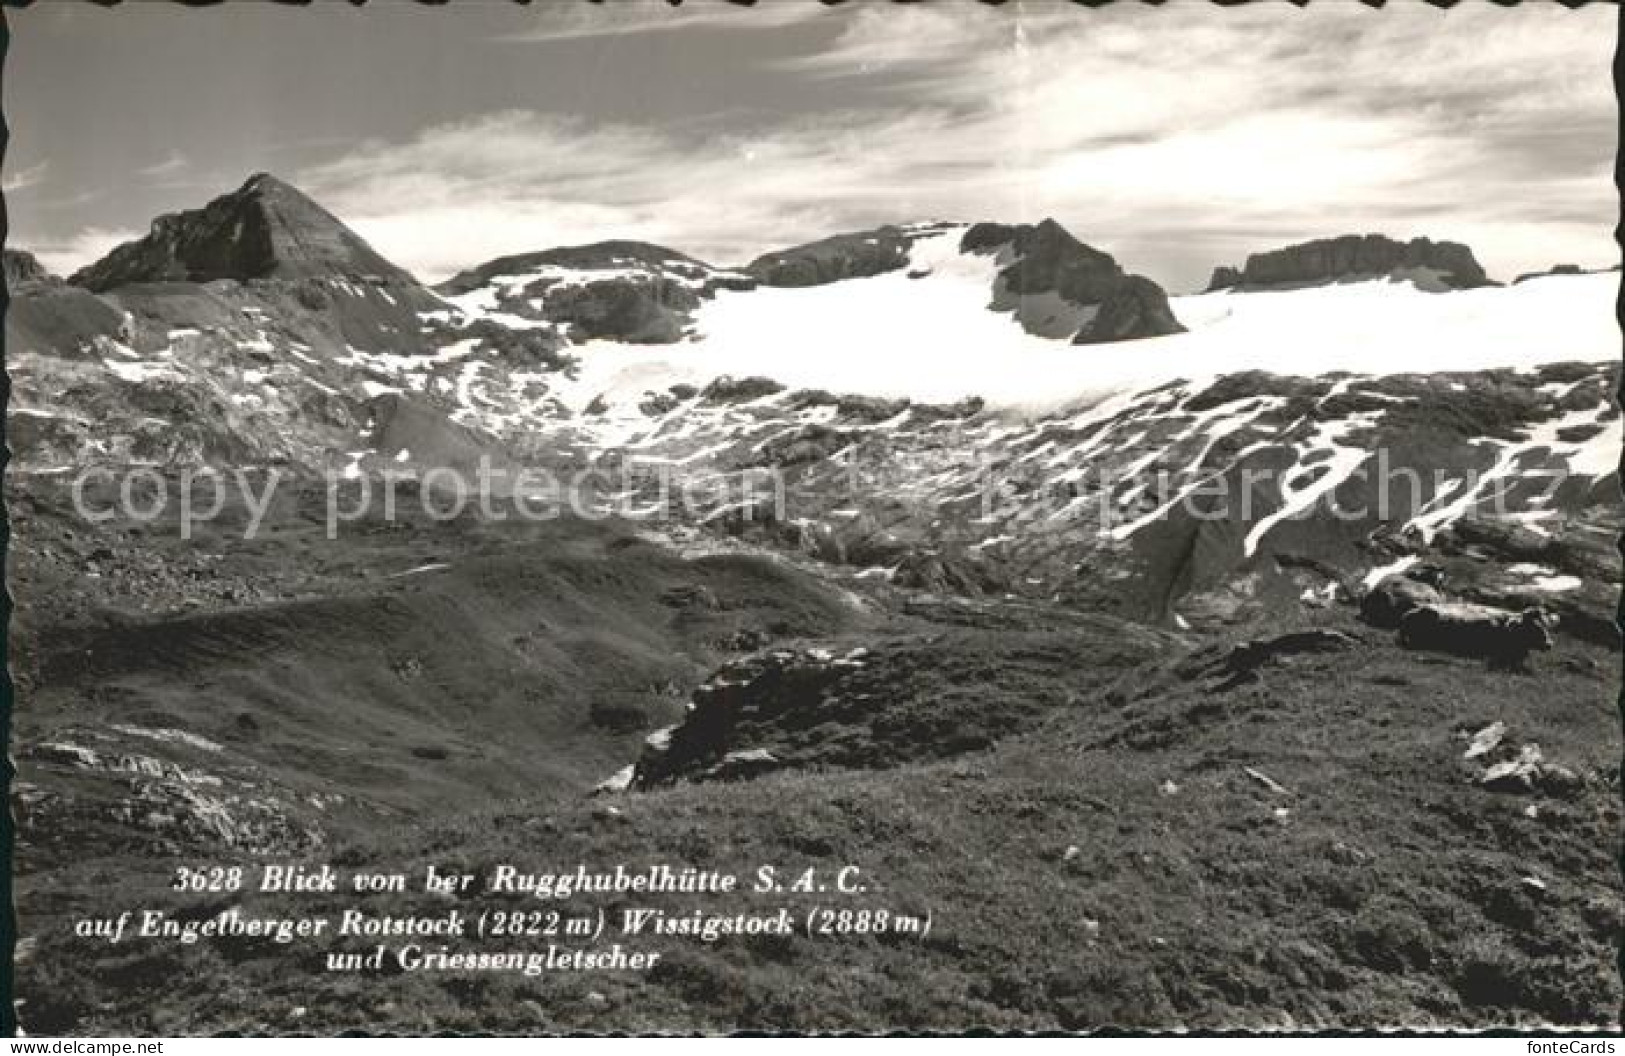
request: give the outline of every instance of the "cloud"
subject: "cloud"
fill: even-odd
[[[760,4],[749,11],[690,3],[675,11],[641,3],[546,11],[526,40],[565,40],[625,33],[669,33],[671,47],[683,47],[682,28],[826,17],[841,28],[805,54],[765,67],[774,87],[736,115],[703,115],[683,128],[510,110],[437,125],[400,141],[371,141],[293,176],[387,253],[431,279],[504,253],[614,237],[650,238],[722,263],[837,230],[922,218],[1031,220],[1054,215],[1082,237],[1179,289],[1203,285],[1209,268],[1281,242],[1365,230],[1473,240],[1492,272],[1505,275],[1570,258],[1585,264],[1612,263],[1614,104],[1607,74],[1613,27],[1604,10],[1488,6],[1373,10],[1347,5],[1161,9],[1127,4],[1093,11],[1027,0],[1009,5]],[[807,116],[771,104],[807,85],[839,86],[841,106]]]
[[[525,111],[510,111],[426,130],[405,144],[367,143],[347,157],[294,173],[294,181],[351,223],[381,250],[424,276],[439,277],[493,256],[604,238],[645,238],[725,262],[739,261],[773,246],[786,237],[814,237],[842,223],[895,220],[899,211],[911,216],[924,206],[907,183],[888,188],[892,144],[943,139],[946,131],[935,114],[904,114],[878,126],[835,112],[753,133],[716,132],[704,138],[655,127],[600,124]]]
[[[654,33],[667,33],[699,29],[730,30],[773,30],[821,17],[834,17],[819,3],[774,0],[749,6],[722,0],[692,0],[675,7],[646,0],[603,0],[597,3],[547,6],[538,11],[533,25],[495,39],[509,43],[549,43]]]
[[[161,181],[188,171],[190,164],[187,158],[177,151],[172,150],[164,159],[154,164],[136,170],[136,174],[150,180]]]
[[[88,189],[81,191],[40,199],[34,199],[28,203],[29,212],[38,213],[47,211],[78,208],[101,199],[106,192],[101,189]]]
[[[87,227],[64,239],[46,240],[11,239],[13,247],[30,251],[53,273],[65,276],[101,258],[117,245],[140,237],[144,232],[118,228]]]
[[[38,185],[42,183],[49,166],[49,162],[41,162],[8,175],[0,180],[0,190],[7,194],[15,193]]]
[[[779,69],[825,78],[909,74],[947,68],[985,50],[1013,49],[1019,46],[1019,32],[1027,19],[1017,4],[1003,10],[984,5],[854,4],[837,10],[843,24],[840,34],[826,47],[817,52],[782,60],[777,65]]]

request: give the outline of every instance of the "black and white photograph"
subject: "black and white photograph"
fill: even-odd
[[[3,162],[11,799],[8,1033],[40,1038],[1070,1033],[1600,1032],[1621,1026],[1621,375],[1616,5],[1601,3],[1079,3],[1068,0],[640,0],[108,3],[42,0],[5,9]]]

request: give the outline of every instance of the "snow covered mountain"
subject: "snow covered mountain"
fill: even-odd
[[[209,947],[208,970],[159,996],[128,981],[175,968],[161,944],[110,962],[72,924],[107,911],[103,874],[166,884],[177,860],[506,861],[515,831],[534,834],[567,861],[640,854],[684,863],[871,860],[947,924],[907,950],[911,970],[963,981],[968,960],[1017,966],[1032,948],[1082,952],[999,980],[1012,1030],[1114,1024],[1148,992],[1220,1011],[1264,993],[1309,994],[1301,1022],[1341,1026],[1350,1013],[1296,984],[1321,977],[1397,1013],[1499,1027],[1508,999],[1541,1022],[1600,1022],[1618,1007],[1614,977],[1583,980],[1615,942],[1617,783],[1614,616],[1620,572],[1618,276],[1558,270],[1504,287],[1478,283],[1469,251],[1358,238],[1260,256],[1220,290],[1174,298],[1056,225],[914,223],[834,236],[725,268],[646,242],[606,242],[500,258],[427,288],[286,183],[262,176],[65,280],[7,252],[13,678],[18,686],[16,806],[30,1026],[47,1031],[128,1030],[157,1003],[196,1003],[196,1023],[241,1032],[265,992],[310,1013],[313,1030],[353,1027],[314,973],[288,973],[285,950],[258,941]],[[1561,619],[1531,678],[1408,646],[1362,619],[1363,601],[1421,580],[1500,611],[1538,605]],[[853,969],[889,979],[895,944],[862,943],[817,969],[818,943],[695,962],[603,1000],[667,1000],[712,1016],[718,979],[767,979],[750,1007],[772,1007],[773,971],[830,983],[842,1008]],[[489,467],[499,502],[442,518],[429,509],[448,471],[466,481]],[[941,992],[960,1016],[991,1007],[968,980]],[[560,1024],[595,1030],[593,1003],[564,996]],[[1487,961],[1485,920],[1522,930]],[[443,911],[415,893],[384,905],[401,916]],[[174,911],[205,922],[222,904],[176,897]],[[226,472],[225,498],[187,476],[201,467]],[[1080,1013],[1073,999],[1097,990],[1110,1007]],[[216,513],[185,524],[176,500]]]
[[[23,471],[63,476],[88,462],[283,464],[349,476],[475,464],[618,467],[623,479],[595,499],[606,509],[668,515],[662,529],[728,535],[908,587],[1025,595],[1113,609],[1143,620],[1193,622],[1283,597],[1295,600],[1444,546],[1463,523],[1490,517],[1516,531],[1522,548],[1591,546],[1613,527],[1620,429],[1611,275],[1545,275],[1507,288],[1487,285],[1465,246],[1354,237],[1256,255],[1227,290],[1172,299],[1049,220],[1035,226],[916,224],[832,237],[725,269],[646,242],[608,242],[497,259],[430,290],[380,256],[323,209],[274,177],[260,176],[200,210],[157,220],[152,233],[62,283],[18,262],[8,341],[13,377],[11,443]],[[1367,517],[1337,519],[1321,507],[1378,498],[1376,471],[1416,473],[1423,483]],[[1221,486],[1247,506],[1215,520],[1191,514],[1192,496]],[[782,494],[770,513],[746,508],[743,483],[770,478]],[[651,491],[650,479],[687,488],[680,504]],[[1098,346],[1112,337],[1135,338],[1132,356]],[[1310,583],[1303,558],[1335,570]]]

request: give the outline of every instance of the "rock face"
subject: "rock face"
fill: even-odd
[[[1468,246],[1451,242],[1437,242],[1421,237],[1404,243],[1376,233],[1315,240],[1250,256],[1243,268],[1219,267],[1214,272],[1208,291],[1229,289],[1248,290],[1297,287],[1386,276],[1415,279],[1423,288],[1439,290],[1473,288],[1492,284]]]
[[[202,283],[218,280],[342,278],[353,282],[388,285],[415,285],[410,275],[385,259],[331,214],[296,189],[268,174],[257,174],[236,191],[216,199],[199,209],[158,217],[145,238],[116,247],[106,258],[78,272],[69,280],[99,293],[132,283],[181,281]]]
[[[3,255],[4,280],[8,290],[15,290],[22,287],[50,285],[60,283],[60,279],[49,273],[33,254],[22,250],[4,249]]]
[[[693,311],[721,290],[748,290],[757,286],[753,276],[717,268],[679,252],[650,243],[618,240],[499,258],[459,274],[437,287],[448,298],[529,320],[557,325],[576,342],[600,339],[647,344],[674,343],[688,335]]]
[[[1155,282],[1142,276],[1128,275],[1109,293],[1094,316],[1073,339],[1073,344],[1089,344],[1120,341],[1183,332],[1184,328],[1173,314],[1165,293]]]
[[[1012,310],[1020,323],[1030,331],[1044,336],[1069,337],[1076,345],[1165,335],[1184,331],[1168,304],[1165,292],[1152,280],[1125,272],[1110,255],[1083,244],[1051,218],[1034,225],[976,224],[967,230],[961,242],[961,252],[997,255],[1008,262],[999,273],[994,294],[994,307]]]
[[[960,245],[964,252],[984,253],[1008,250],[1015,260],[999,273],[1011,293],[1022,295],[1055,292],[1065,299],[1079,303],[1100,303],[1121,281],[1124,273],[1111,256],[1081,243],[1052,218],[1034,225],[975,224],[965,234]]]

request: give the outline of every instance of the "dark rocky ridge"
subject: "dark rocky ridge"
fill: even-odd
[[[1033,225],[979,223],[966,230],[959,245],[961,253],[1008,254],[1010,260],[989,295],[992,310],[1010,311],[1019,324],[1034,334],[1085,344],[1183,332],[1167,303],[1165,292],[1148,278],[1126,274],[1110,255],[1083,244],[1052,219]],[[915,242],[956,226],[935,222],[904,226],[887,226],[839,235],[760,256],[743,269],[766,286],[800,288],[880,275],[907,268]],[[909,277],[924,278],[924,271]]]
[[[1611,271],[1619,271],[1621,266],[1615,265],[1610,268],[1587,269],[1572,263],[1555,264],[1548,270],[1521,274],[1513,280],[1513,286],[1535,279],[1547,277],[1574,276],[1601,274]]]
[[[776,287],[803,287],[823,285],[847,279],[869,277],[902,269],[908,264],[910,247],[918,240],[950,226],[946,224],[927,224],[907,227],[889,225],[870,230],[843,234],[759,256],[743,269],[764,285]]]
[[[213,200],[202,208],[157,217],[147,237],[116,247],[108,256],[74,274],[70,281],[99,293],[135,283],[176,281],[201,283],[218,280],[341,278],[357,282],[390,285],[415,285],[415,280],[404,270],[386,260],[342,222],[295,188],[263,172],[250,178],[240,189]]]
[[[522,274],[548,266],[583,270],[636,267],[662,270],[700,282],[717,289],[750,289],[754,284],[741,275],[722,271],[696,258],[664,246],[635,240],[608,240],[579,246],[559,247],[536,252],[500,257],[459,273],[435,287],[439,292],[449,295],[464,294],[485,285],[498,276]]]
[[[1424,288],[1465,289],[1493,284],[1467,245],[1418,237],[1404,243],[1377,233],[1315,240],[1249,256],[1243,268],[1223,266],[1216,269],[1208,286],[1209,292],[1228,289],[1247,290],[1287,288],[1387,276],[1416,278]]]
[[[688,335],[692,312],[721,289],[750,290],[757,284],[750,275],[722,270],[675,250],[642,241],[614,240],[498,258],[460,273],[436,288],[443,294],[455,297],[490,285],[501,276],[522,276],[554,268],[580,273],[568,280],[543,274],[528,282],[497,291],[497,300],[503,312],[559,325],[578,341],[601,339],[654,344],[675,343]],[[593,278],[592,272],[603,272],[603,278]]]
[[[1146,277],[1127,274],[1112,256],[1080,242],[1052,218],[1033,225],[976,224],[965,232],[960,250],[971,253],[1008,253],[1015,259],[999,273],[999,288],[995,292],[995,302],[1013,297],[1018,320],[1033,330],[1023,310],[1023,299],[1053,295],[1072,307],[1097,309],[1085,318],[1072,337],[1073,344],[1086,344],[1142,338],[1183,332],[1184,328],[1175,318],[1162,288]]]

